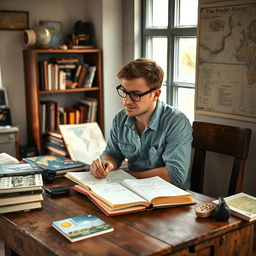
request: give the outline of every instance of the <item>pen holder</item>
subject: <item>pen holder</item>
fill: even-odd
[[[230,216],[230,209],[226,203],[223,197],[219,197],[219,202],[216,207],[215,210],[214,216],[217,222],[218,221],[223,222],[228,220]]]

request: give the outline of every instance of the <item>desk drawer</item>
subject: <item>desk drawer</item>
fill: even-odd
[[[7,143],[13,143],[11,142],[15,143],[15,133],[7,133],[3,134],[0,134],[0,144]]]
[[[189,248],[176,252],[170,255],[179,256],[224,256],[231,255],[248,256],[252,255],[254,225],[249,225],[240,229],[220,235],[215,238],[207,240],[189,247]]]

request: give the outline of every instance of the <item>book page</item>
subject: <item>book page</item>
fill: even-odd
[[[16,164],[19,164],[19,161],[15,158],[6,153],[1,153],[0,156],[0,165]]]
[[[135,203],[148,205],[147,204],[149,203],[147,201],[131,191],[125,187],[118,183],[109,183],[105,184],[99,184],[91,185],[90,187],[92,191],[92,194],[98,197],[103,201],[107,201],[111,204],[108,204],[113,207],[119,205],[123,205],[127,206]]]
[[[125,186],[145,199],[150,202],[153,199],[159,197],[174,197],[181,196],[190,195],[190,193],[183,190],[157,176],[155,177],[154,177],[142,179],[131,180],[131,179],[124,180],[121,184]]]
[[[120,183],[122,180],[127,179],[137,179],[120,168],[119,170],[117,170],[111,171],[107,177],[108,178],[97,178],[93,176],[90,172],[69,172],[64,176],[84,186],[88,186],[96,184],[116,183]]]

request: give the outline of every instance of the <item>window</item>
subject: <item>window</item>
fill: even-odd
[[[192,123],[194,119],[195,66],[196,58],[196,38],[197,12],[198,0],[142,0],[143,20],[143,56],[154,59],[164,70],[165,74],[161,97],[160,98],[165,102],[178,108],[183,111]]]

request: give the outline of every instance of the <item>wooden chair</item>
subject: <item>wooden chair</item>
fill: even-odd
[[[237,127],[203,122],[194,121],[193,125],[193,137],[192,148],[194,148],[194,157],[192,166],[191,177],[191,190],[196,192],[203,193],[204,171],[205,162],[206,156],[206,152],[209,151],[222,154],[231,156],[234,158],[232,170],[228,190],[228,196],[242,191],[244,172],[245,166],[245,162],[248,157],[249,146],[251,137],[251,129]]]

